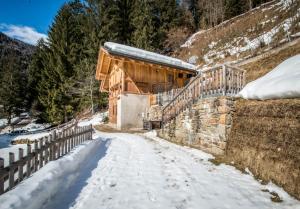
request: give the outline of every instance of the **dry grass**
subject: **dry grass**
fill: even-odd
[[[300,124],[299,120],[300,116],[300,99],[271,100],[265,101],[249,101],[240,99],[236,103],[235,110],[233,118],[233,122],[227,145],[226,154],[226,162],[234,161],[236,167],[242,169],[248,167],[256,177],[265,181],[272,181],[281,186],[292,195],[300,200],[300,170],[299,166],[300,158]],[[280,201],[276,195],[273,195],[273,201]]]
[[[277,53],[266,57],[259,60],[255,62],[242,66],[243,69],[246,70],[247,74],[246,81],[249,82],[255,80],[260,77],[264,75],[270,71],[282,62],[290,57],[300,54],[300,45],[295,45],[288,48],[284,49]]]

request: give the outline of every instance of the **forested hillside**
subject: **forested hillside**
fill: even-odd
[[[24,72],[26,75],[20,77],[25,81],[10,83],[15,86],[20,85],[20,92],[24,92],[24,88],[27,88],[26,93],[22,93],[23,97],[19,101],[19,97],[13,96],[13,100],[9,102],[13,107],[9,114],[17,113],[20,101],[25,109],[29,109],[45,121],[58,124],[71,119],[84,110],[105,108],[107,101],[107,95],[99,92],[99,83],[95,81],[94,76],[99,48],[105,41],[110,41],[128,45],[168,55],[178,56],[178,50],[188,37],[196,31],[210,28],[226,20],[243,13],[267,1],[268,0],[213,0],[209,1],[201,0],[167,0],[163,1],[159,0],[73,0],[64,4],[57,14],[54,21],[49,29],[48,40],[41,40],[36,47],[29,68],[12,60],[5,61],[13,56],[2,57],[1,62],[6,64],[10,67],[1,67],[12,72]],[[18,88],[14,87],[10,95],[20,94]],[[3,83],[1,90],[5,90],[9,85]],[[11,75],[5,72],[1,78],[7,82],[3,77]],[[19,79],[17,75],[9,77]],[[8,97],[3,94],[4,98],[8,101]]]
[[[30,63],[33,52],[35,47],[24,43],[20,41],[10,38],[4,34],[0,32],[0,116],[10,119],[13,113],[18,113],[22,111],[30,106],[27,81],[28,81],[28,66]]]

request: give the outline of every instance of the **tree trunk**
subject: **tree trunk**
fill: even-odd
[[[94,110],[93,97],[93,86],[94,82],[93,81],[93,77],[91,77],[90,80],[90,92],[91,106],[91,110],[92,114],[94,114]]]

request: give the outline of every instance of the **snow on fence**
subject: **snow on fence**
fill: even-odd
[[[169,103],[163,108],[162,113],[162,122],[165,123],[176,117],[177,115],[200,98],[203,98],[217,96],[236,96],[242,89],[245,85],[245,79],[246,75],[245,71],[235,67],[227,65],[220,65],[215,67],[200,71],[198,75],[188,84],[184,87],[180,93]]]
[[[88,140],[92,140],[92,132],[93,130],[91,125],[83,127],[72,127],[57,131],[55,130],[48,136],[35,141],[34,144],[33,151],[31,144],[27,144],[27,154],[28,155],[24,156],[24,149],[19,148],[18,158],[20,158],[15,162],[15,154],[11,152],[9,155],[9,165],[4,168],[4,159],[0,158],[0,195],[10,190],[15,186],[28,177],[33,173],[40,169],[44,166],[50,161],[55,160],[64,155],[68,153],[76,146]]]

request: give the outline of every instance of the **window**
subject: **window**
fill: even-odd
[[[191,74],[187,74],[187,78],[190,78],[194,76]]]
[[[179,73],[178,76],[178,78],[183,78],[183,73]]]

